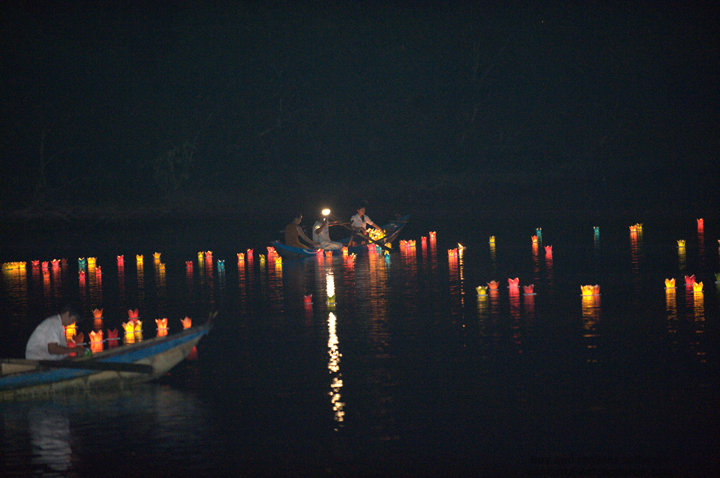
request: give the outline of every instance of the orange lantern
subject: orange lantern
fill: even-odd
[[[493,280],[488,283],[487,283],[490,290],[498,290],[498,287],[499,283]]]
[[[536,235],[532,236],[531,237],[532,243],[537,244],[538,242],[538,236]]]
[[[432,232],[429,232],[430,241],[433,242],[437,241],[436,240],[436,232],[434,231],[430,231]]]
[[[92,311],[94,319],[95,318],[102,318],[103,316],[103,309],[97,309],[97,308]]]
[[[675,289],[675,279],[673,278],[671,279],[665,279],[665,285],[666,289]]]
[[[154,260],[159,261],[161,258],[161,253],[156,252],[152,254],[154,255],[153,256]]]
[[[345,257],[347,257],[348,253],[348,247],[346,246],[345,245],[342,249],[342,255]]]
[[[327,258],[332,257],[333,254],[332,250],[327,250],[329,251],[325,251],[325,255]]]
[[[693,292],[696,293],[702,293],[703,291],[703,283],[701,282],[696,282],[698,283],[693,283]]]
[[[184,329],[190,328],[192,325],[192,320],[191,318],[186,316],[184,319],[181,319],[181,323],[182,323]]]
[[[92,352],[99,352],[103,350],[103,334],[102,330],[96,331],[91,331],[89,335],[90,335],[90,347]]]
[[[140,255],[136,255],[136,261],[138,264],[142,264],[144,261],[143,255],[141,253]]]
[[[511,288],[518,288],[519,286],[519,278],[511,279],[509,277],[508,282],[508,287]]]
[[[523,286],[523,288],[524,294],[529,295],[535,294],[534,293],[534,284],[529,284],[531,285],[527,285]]]
[[[168,334],[167,322],[168,318],[163,318],[161,319],[156,319],[157,329],[157,335],[158,337],[165,336]]]

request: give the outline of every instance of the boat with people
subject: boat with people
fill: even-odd
[[[93,354],[89,356],[56,360],[0,359],[1,370],[0,379],[0,400],[11,400],[40,397],[57,393],[109,388],[121,388],[128,385],[154,380],[164,375],[188,356],[201,339],[212,327],[212,319],[202,325],[185,329],[175,334],[157,337],[114,347]]]
[[[271,247],[282,257],[287,259],[294,258],[314,257],[320,254],[332,253],[333,256],[347,254],[360,254],[365,253],[369,250],[368,246],[378,248],[382,251],[389,252],[393,241],[397,238],[402,230],[409,221],[410,215],[399,216],[394,220],[382,226],[384,234],[375,239],[369,231],[365,236],[366,245],[347,247],[350,237],[337,241],[345,246],[341,249],[336,249],[324,250],[319,248],[313,249],[309,249],[289,246],[279,240],[271,242]]]

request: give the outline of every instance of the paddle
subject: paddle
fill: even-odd
[[[150,374],[154,371],[151,365],[132,363],[106,362],[87,360],[73,361],[75,360],[60,360],[56,361],[50,360],[41,360],[37,363],[43,367],[52,368],[61,368],[82,369],[104,371],[116,371],[142,373]]]

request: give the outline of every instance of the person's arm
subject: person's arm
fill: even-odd
[[[77,352],[78,356],[82,356],[84,351],[84,347],[70,347],[62,346],[57,343],[52,342],[47,345],[49,353],[55,355],[67,355],[71,353]]]
[[[300,226],[297,226],[298,232],[299,237],[300,237],[304,240],[310,244],[317,245],[313,240],[307,237],[303,230]]]

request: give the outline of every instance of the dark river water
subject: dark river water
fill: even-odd
[[[719,326],[718,225],[709,217],[701,230],[695,216],[600,219],[557,214],[540,221],[509,217],[500,221],[413,221],[399,238],[416,246],[394,245],[394,253],[288,261],[263,260],[268,242],[220,235],[190,242],[181,228],[137,230],[62,243],[5,247],[2,262],[26,261],[22,270],[3,270],[0,282],[0,348],[4,357],[22,357],[26,340],[36,325],[68,301],[75,301],[89,318],[93,309],[103,309],[104,329],[120,328],[130,309],[138,309],[145,337],[155,337],[157,318],[167,318],[171,332],[180,330],[183,317],[201,324],[212,310],[220,311],[212,331],[197,347],[197,357],[180,365],[160,381],[121,391],[58,396],[43,400],[1,403],[0,476],[718,476],[720,413],[718,405]],[[32,268],[31,260],[68,259],[65,265]],[[82,280],[78,258],[97,258]],[[476,287],[498,282],[498,290],[479,295]],[[694,275],[702,290],[686,286],[685,277]],[[585,297],[580,288],[587,285],[600,287]],[[253,261],[237,258],[253,247]],[[666,289],[665,279],[675,279],[677,289]],[[519,288],[510,288],[508,279],[518,278]],[[79,326],[88,334],[92,320]],[[531,241],[541,227],[537,247]],[[447,252],[463,244],[457,255]]]

